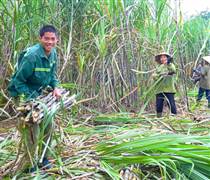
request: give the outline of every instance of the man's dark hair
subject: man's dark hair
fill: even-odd
[[[57,37],[58,35],[56,28],[52,25],[45,25],[40,29],[39,34],[41,38],[44,34],[44,33],[49,32],[55,33]]]

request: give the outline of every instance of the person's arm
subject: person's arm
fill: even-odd
[[[49,85],[50,86],[54,89],[58,86],[59,82],[57,76],[57,55],[55,51],[54,52],[55,59],[52,66],[52,70],[50,76],[51,76],[50,79],[51,79]]]
[[[158,66],[155,70],[155,71],[152,75],[153,79],[156,80],[160,77],[160,68]]]
[[[57,70],[57,60],[56,60],[53,65],[52,70],[51,76],[51,80],[49,85],[53,88],[53,96],[57,97],[55,98],[60,98],[62,96],[61,93],[60,89],[58,87],[59,82],[57,78],[57,72],[56,74]]]
[[[160,79],[161,78],[162,79],[166,74],[167,76],[167,72],[168,74],[167,68],[163,67],[166,66],[162,64],[157,67],[155,73],[151,76],[153,77],[155,81]]]
[[[26,97],[30,95],[29,89],[27,83],[28,78],[33,74],[33,70],[35,66],[34,60],[30,59],[34,57],[30,57],[26,56],[27,57],[23,57],[21,66],[19,68],[17,71],[17,73],[14,80],[15,80],[15,87],[18,93],[21,97],[26,96]]]
[[[173,63],[169,63],[171,64],[168,64],[168,75],[171,75],[176,74],[176,68],[174,64]]]
[[[51,73],[50,77],[51,75],[51,80],[49,85],[54,89],[58,86],[59,82],[58,80],[56,70],[57,72],[57,64],[56,61],[53,65]]]

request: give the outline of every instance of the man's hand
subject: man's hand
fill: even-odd
[[[58,99],[60,99],[62,95],[60,89],[56,88],[53,90],[53,96],[57,98]]]

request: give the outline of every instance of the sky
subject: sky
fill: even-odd
[[[188,17],[192,15],[195,15],[202,11],[207,10],[209,10],[210,12],[210,0],[181,0],[181,5],[183,9],[184,16]]]

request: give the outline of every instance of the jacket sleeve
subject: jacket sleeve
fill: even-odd
[[[171,75],[176,73],[176,68],[174,64],[172,63],[171,62],[168,66],[168,72],[169,70],[168,74],[170,75],[171,73]]]
[[[166,67],[162,64],[160,65],[156,68],[156,70],[154,74],[153,73],[154,80],[156,80],[163,76],[164,74],[165,76],[168,72],[167,68],[164,68]]]
[[[19,69],[18,68],[17,73],[14,80],[15,82],[15,87],[19,95],[25,94],[24,95],[28,96],[30,95],[29,88],[27,84],[27,81],[29,77],[33,74],[33,69],[35,68],[35,64],[33,60],[27,56],[25,56],[24,58],[23,56],[22,62]]]
[[[152,76],[155,81],[159,79],[161,76],[161,74],[162,70],[161,65],[157,67],[156,67],[155,71],[152,75]]]
[[[49,86],[51,86],[53,89],[58,86],[59,82],[57,76],[57,61],[53,64],[52,68],[51,79]]]

